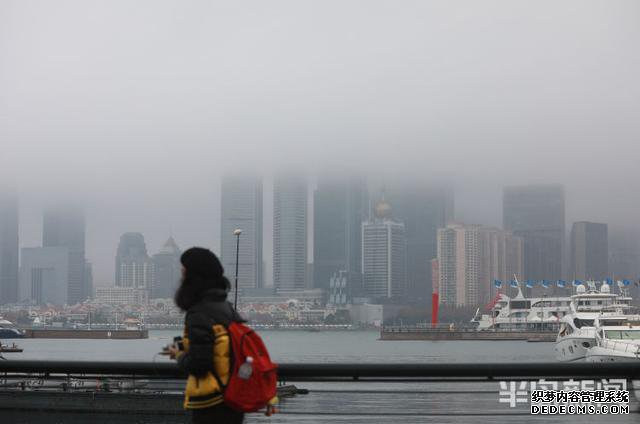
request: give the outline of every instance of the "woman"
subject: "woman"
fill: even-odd
[[[243,321],[230,303],[225,300],[231,284],[223,275],[224,271],[219,259],[208,249],[193,247],[181,255],[182,271],[182,282],[175,295],[175,303],[182,310],[186,312],[184,333],[181,346],[172,346],[168,352],[189,375],[185,392],[184,408],[192,411],[192,423],[243,423],[244,414],[228,407],[223,400],[223,387],[228,383],[230,372],[230,341],[226,329],[230,323]]]

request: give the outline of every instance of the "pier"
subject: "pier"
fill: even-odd
[[[148,329],[131,330],[111,329],[67,329],[62,328],[58,329],[24,329],[24,338],[67,339],[144,339],[148,338]]]
[[[449,329],[445,327],[430,328],[426,327],[386,326],[381,329],[380,336],[380,340],[489,340],[522,340],[538,342],[555,342],[557,335],[557,331],[537,330],[486,330],[464,329]]]
[[[504,388],[512,384],[522,387],[532,381],[543,379],[550,381],[613,379],[630,382],[631,398],[629,414],[607,416],[607,421],[613,423],[636,423],[639,417],[639,406],[630,380],[640,379],[640,363],[623,364],[553,363],[487,363],[395,364],[292,364],[280,364],[279,375],[282,385],[293,382],[299,390],[288,384],[288,396],[281,400],[280,413],[269,419],[260,413],[247,415],[247,423],[385,422],[422,423],[428,422],[463,423],[487,422],[497,424],[517,422],[556,423],[559,416],[530,416],[528,403],[516,403],[513,407],[500,400]],[[131,423],[187,423],[188,417],[181,407],[184,374],[173,363],[57,362],[27,361],[0,361],[0,414],[11,422],[20,423],[61,422],[78,423],[90,420],[93,424],[110,422]],[[561,419],[570,423],[599,422],[595,416],[565,415]]]

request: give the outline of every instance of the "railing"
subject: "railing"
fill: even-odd
[[[409,381],[466,380],[494,380],[504,378],[515,380],[536,380],[542,378],[617,378],[640,379],[640,363],[567,363],[546,362],[542,363],[456,363],[408,364],[324,364],[290,363],[279,364],[278,374],[281,381],[333,381],[338,380],[367,381],[381,379],[397,379]],[[184,372],[172,363],[53,361],[21,361],[8,360],[0,362],[0,379],[14,376],[41,375],[45,377],[55,375],[127,376],[151,379],[157,378],[164,379],[185,378]]]
[[[489,415],[493,424],[509,424],[514,422],[551,424],[557,422],[557,416],[537,417],[535,421],[528,421],[530,414],[527,404],[515,399],[512,407],[505,400],[504,395],[510,396],[509,387],[513,388],[513,395],[522,395],[523,385],[531,387],[542,379],[560,381],[571,385],[580,380],[615,379],[626,381],[640,378],[640,361],[635,363],[489,363],[393,364],[279,364],[280,382],[306,382],[301,390],[293,386],[280,387],[280,396],[287,392],[298,395],[281,401],[278,422],[289,423],[325,421],[385,423],[390,422],[420,423],[425,422],[479,422]],[[123,423],[157,422],[184,424],[185,418],[182,403],[185,374],[173,363],[101,362],[73,362],[11,361],[0,361],[0,416],[7,422],[50,423],[118,422]],[[635,424],[637,420],[637,402],[632,398],[632,412],[623,423]],[[246,421],[250,423],[269,422],[262,415],[254,414]],[[582,416],[578,421],[567,420],[568,424],[586,422]],[[525,388],[524,402],[528,395]]]

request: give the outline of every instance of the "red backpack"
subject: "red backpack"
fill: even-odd
[[[266,407],[271,400],[276,397],[277,375],[277,365],[271,362],[268,352],[263,342],[256,332],[242,323],[233,322],[228,326],[228,331],[231,342],[232,368],[229,381],[224,391],[224,402],[232,408],[242,412],[254,412]],[[240,368],[246,361],[247,356],[253,358],[251,376],[247,379],[240,378],[238,373]]]

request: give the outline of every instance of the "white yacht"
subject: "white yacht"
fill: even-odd
[[[632,309],[631,303],[632,299],[625,295],[611,293],[609,285],[603,284],[599,290],[595,289],[589,290],[583,285],[578,286],[576,290],[577,294],[571,296],[570,313],[561,318],[559,332],[556,340],[555,351],[556,360],[564,361],[573,361],[585,359],[587,352],[595,343],[595,319],[610,315],[629,315]]]
[[[567,296],[525,298],[519,286],[517,294],[513,299],[502,293],[498,294],[494,300],[489,314],[477,315],[472,321],[480,331],[492,330],[519,331],[557,331],[560,319],[570,312],[571,297]]]
[[[595,327],[595,342],[593,347],[587,349],[585,360],[589,362],[634,362],[640,360],[640,315],[618,316],[607,315],[596,318],[594,325]]]

